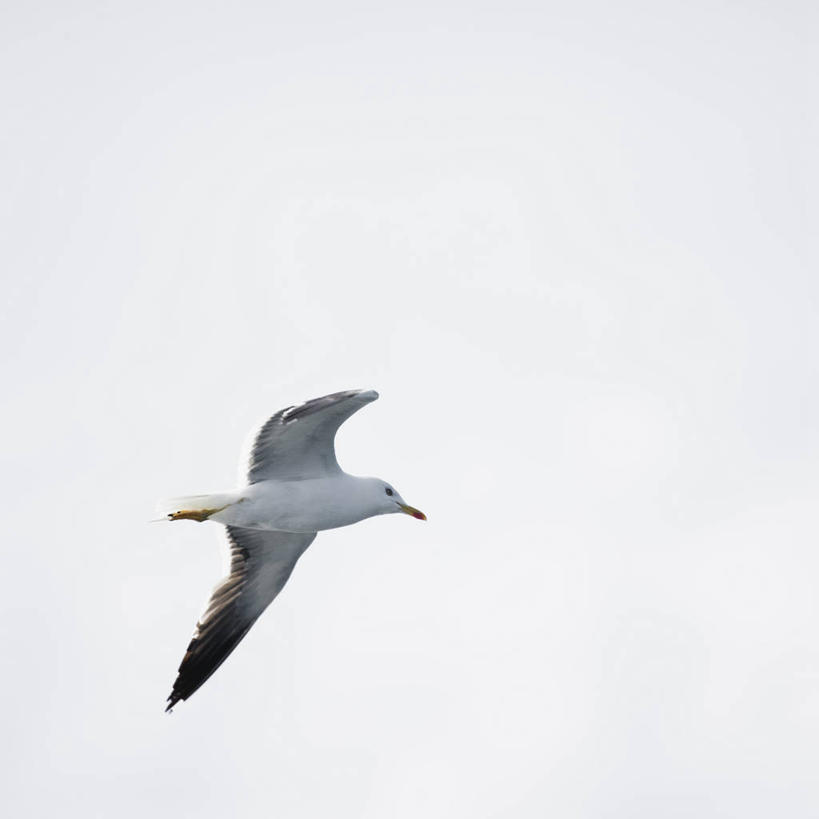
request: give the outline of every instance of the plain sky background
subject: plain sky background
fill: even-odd
[[[819,815],[819,672],[817,204],[817,6],[808,2],[569,2],[505,3],[43,2],[7,3],[1,15],[2,324],[4,555],[1,783],[4,815],[19,817],[258,817],[368,819],[631,819]],[[217,675],[169,717],[162,708],[195,622],[225,563],[218,525],[148,523],[159,497],[233,488],[241,447],[254,425],[282,406],[339,389],[377,388],[383,396],[342,428],[337,453],[347,471],[383,477],[430,517],[427,524],[392,515],[318,536],[283,593]]]

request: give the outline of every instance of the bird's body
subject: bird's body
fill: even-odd
[[[350,525],[371,516],[400,512],[425,520],[422,512],[407,505],[392,487],[380,479],[351,476],[341,470],[335,459],[334,436],[340,424],[356,411],[379,396],[375,391],[349,391],[330,395],[279,411],[267,421],[256,437],[251,454],[247,486],[234,492],[177,499],[167,517],[171,520],[214,521],[226,525],[231,548],[231,573],[216,587],[185,654],[166,709],[191,696],[222,663],[285,584],[299,558],[319,531]]]
[[[235,494],[236,499],[227,507],[211,515],[208,519],[231,526],[298,533],[314,532],[346,526],[375,515],[391,511],[375,504],[372,483],[375,479],[356,477],[342,472],[331,477],[284,481],[268,480],[253,484]]]

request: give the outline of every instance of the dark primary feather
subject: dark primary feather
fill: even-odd
[[[270,479],[300,479],[326,476],[341,471],[335,457],[334,437],[341,424],[359,409],[379,397],[375,391],[350,390],[331,394],[280,410],[263,425],[255,439],[251,453],[248,471],[248,480],[251,484]]]
[[[248,529],[227,526],[231,552],[230,574],[214,589],[206,610],[200,619],[183,659],[171,693],[168,698],[168,712],[179,700],[186,700],[210,677],[234,649],[286,583],[298,559],[314,539],[317,533],[289,533]]]

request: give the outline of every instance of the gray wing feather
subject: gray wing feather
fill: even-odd
[[[335,434],[342,423],[360,408],[379,398],[376,391],[351,390],[332,394],[280,410],[264,424],[257,435],[251,452],[248,473],[249,484],[271,479],[288,480],[324,477],[341,471],[336,459],[334,445]]]
[[[235,648],[258,618],[285,585],[298,559],[315,538],[317,533],[290,533],[248,529],[228,526],[227,530],[231,551],[230,573],[214,590],[204,613],[200,619],[180,666],[166,710],[170,710],[178,701],[187,699],[210,677]]]

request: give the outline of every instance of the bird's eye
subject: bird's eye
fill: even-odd
[[[386,488],[385,491],[388,496],[393,496],[393,490],[390,488]]]

